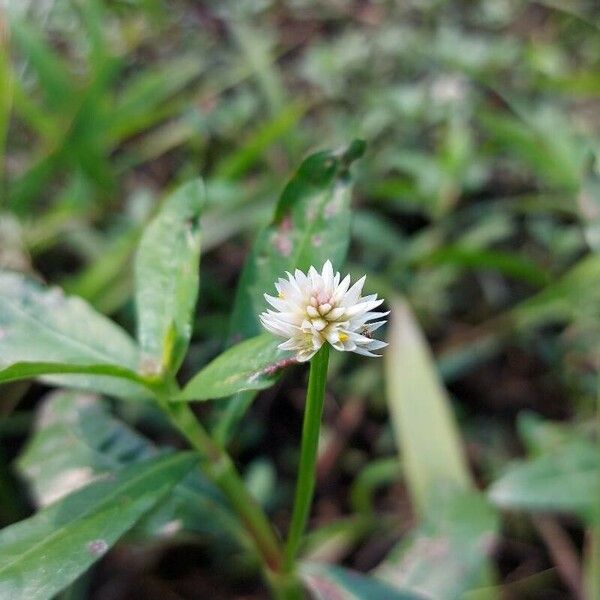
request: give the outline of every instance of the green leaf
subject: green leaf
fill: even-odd
[[[99,478],[111,475],[130,464],[140,462],[157,455],[160,451],[154,444],[111,414],[105,401],[93,395],[70,391],[60,390],[44,396],[38,409],[34,432],[17,463],[19,473],[28,484],[37,506],[45,506]],[[172,535],[182,531],[210,533],[223,537],[225,531],[239,538],[239,526],[219,491],[195,469],[181,481],[161,504],[151,511],[135,526],[134,535],[145,537]]]
[[[48,106],[53,109],[59,109],[65,113],[78,101],[77,85],[74,85],[75,80],[67,65],[58,56],[44,40],[42,34],[20,18],[12,18],[10,25],[12,38],[34,69]]]
[[[392,303],[391,329],[388,348],[385,353],[387,399],[407,481],[416,509],[422,514],[427,511],[429,501],[435,497],[442,485],[450,489],[467,490],[473,488],[461,444],[460,437],[451,409],[450,400],[437,372],[434,360],[420,327],[407,303],[399,298]]]
[[[500,111],[480,110],[478,116],[481,126],[488,134],[500,151],[508,151],[512,155],[519,158],[525,165],[531,168],[540,181],[558,188],[577,189],[578,178],[584,156],[585,146],[573,131],[564,115],[557,110],[542,105],[535,109],[507,96],[502,90],[495,89],[511,109],[515,115]]]
[[[185,401],[204,400],[224,397],[246,390],[258,390],[266,388],[272,385],[276,379],[281,369],[295,362],[290,353],[278,349],[281,340],[270,334],[263,334],[240,343],[232,347],[221,354],[193,377],[176,399]]]
[[[6,528],[0,532],[0,598],[26,598],[30,600],[47,600],[73,581],[106,553],[108,549],[148,511],[158,503],[198,462],[197,455],[190,453],[178,453],[151,459],[128,467],[111,477],[93,484],[53,504],[30,518]]]
[[[555,451],[562,446],[569,442],[582,439],[580,431],[576,428],[566,422],[559,422],[548,420],[533,412],[523,411],[517,415],[517,428],[519,436],[530,458],[532,458]]]
[[[478,492],[449,491],[440,488],[434,498],[431,509],[420,525],[401,542],[375,571],[376,575],[391,585],[414,592],[418,595],[433,600],[459,600],[467,592],[485,584],[487,575],[487,556],[493,547],[498,526],[498,518],[494,510]]]
[[[148,386],[151,391],[150,383],[134,372],[115,365],[102,364],[90,365],[79,365],[66,363],[50,362],[46,363],[40,362],[19,362],[12,364],[8,367],[0,370],[0,383],[4,383],[26,379],[58,374],[66,374],[97,375],[115,377],[123,380],[137,383],[143,386]]]
[[[543,268],[532,261],[517,254],[505,251],[493,250],[457,245],[447,245],[435,251],[426,259],[427,263],[434,265],[448,264],[462,266],[468,268],[495,271],[514,278],[519,279],[534,285],[542,285],[548,282],[549,278],[548,274]]]
[[[215,177],[234,180],[240,178],[258,159],[262,157],[266,149],[276,140],[281,137],[296,125],[306,110],[306,105],[291,102],[272,118],[261,124],[249,137],[249,141],[220,162],[215,171]]]
[[[167,370],[176,371],[184,357],[192,332],[192,318],[198,292],[200,247],[201,237],[199,218],[205,199],[201,180],[194,180],[181,186],[165,201],[158,214],[145,230],[139,246],[135,262],[136,302],[138,322],[138,335],[142,356],[141,368],[143,372],[152,375],[160,374]]]
[[[600,281],[600,253],[593,253],[583,257],[558,278],[533,297],[528,298],[509,311],[506,324],[519,330],[523,330],[541,326],[546,324],[572,320],[580,320],[588,315],[590,319],[596,321],[600,315],[600,286],[589,283]]]
[[[300,570],[300,575],[305,585],[315,600],[420,600],[424,597],[415,594],[397,589],[383,582],[355,571],[334,565],[311,563],[302,563]]]
[[[140,238],[140,229],[137,225],[128,230],[108,239],[93,262],[76,274],[61,281],[61,285],[67,293],[80,296],[102,313],[109,314],[131,297],[131,289],[133,285],[130,275],[129,264],[135,251]]]
[[[588,156],[585,167],[580,189],[577,200],[580,218],[584,227],[584,232],[587,242],[591,249],[596,252],[600,252],[600,154],[596,153]]]
[[[108,129],[106,134],[112,143],[116,143],[135,134],[149,130],[154,125],[164,119],[166,111],[162,107],[172,96],[182,95],[182,90],[201,74],[206,67],[203,58],[194,53],[193,56],[185,56],[176,58],[164,64],[153,66],[132,75],[123,85],[110,110]]]
[[[574,513],[585,518],[592,517],[600,491],[600,482],[598,476],[599,460],[597,447],[585,438],[581,437],[549,448],[543,453],[529,460],[515,462],[508,466],[507,470],[489,489],[489,497],[499,508],[546,512],[550,511]]]
[[[377,570],[377,574],[390,583],[433,599],[450,600],[462,598],[464,593],[484,584],[488,573],[487,554],[491,547],[497,527],[497,514],[474,488],[461,446],[460,435],[452,413],[450,400],[437,372],[434,360],[425,338],[407,303],[399,298],[392,303],[391,333],[385,359],[387,395],[394,429],[401,452],[403,467],[415,507],[421,518],[419,526],[389,556]]]
[[[29,371],[31,376],[44,374],[40,369],[49,368],[48,363],[56,364],[56,372],[63,372],[69,364],[82,375],[43,375],[42,380],[67,386],[92,390],[123,397],[148,396],[148,392],[138,385],[122,377],[134,379],[138,364],[138,349],[127,333],[107,318],[94,311],[87,303],[77,297],[66,297],[59,288],[47,288],[20,274],[0,271],[0,365],[7,369],[5,379],[14,378]],[[46,366],[25,365],[16,363],[46,363]],[[103,369],[107,370],[105,375],[94,374]],[[119,379],[112,377],[113,372]]]
[[[244,267],[237,290],[230,329],[231,339],[235,341],[256,335],[261,331],[257,316],[267,307],[263,295],[274,290],[274,282],[288,270],[299,268],[306,271],[311,264],[319,269],[328,258],[338,268],[343,261],[348,247],[350,231],[350,206],[351,182],[348,173],[349,164],[364,153],[364,142],[355,141],[347,148],[337,152],[329,151],[319,152],[308,157],[282,192],[271,223],[259,233]]]
[[[9,54],[9,43],[6,35],[0,34],[0,86],[3,92],[0,96],[0,166],[4,167],[5,144],[11,116],[11,111],[13,100],[13,74]]]
[[[65,390],[56,390],[42,398],[36,416],[34,431],[17,463],[19,473],[28,483],[37,506],[45,506],[128,464],[156,456],[157,451],[147,440],[120,421],[111,416],[104,401],[95,395]]]

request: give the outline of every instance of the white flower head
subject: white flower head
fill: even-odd
[[[363,297],[361,293],[365,280],[364,276],[351,287],[349,274],[342,281],[339,272],[334,274],[331,262],[327,259],[320,274],[312,265],[307,274],[297,269],[293,275],[287,271],[288,280],[281,278],[275,284],[279,297],[265,295],[266,300],[275,310],[269,309],[260,315],[261,323],[269,332],[288,339],[278,346],[281,350],[295,351],[299,362],[309,361],[326,341],[337,350],[354,352],[368,356],[379,356],[371,352],[386,347],[386,343],[372,338],[372,333],[386,322],[380,319],[390,313],[373,311],[384,302],[375,294]]]

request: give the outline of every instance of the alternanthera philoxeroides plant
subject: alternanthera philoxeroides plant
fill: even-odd
[[[0,532],[0,597],[40,600],[56,596],[136,525],[147,536],[173,534],[198,521],[222,522],[256,555],[275,597],[290,600],[304,597],[298,569],[298,553],[310,510],[315,482],[315,464],[330,348],[371,356],[386,345],[372,336],[388,313],[375,310],[383,303],[374,295],[361,296],[365,277],[351,286],[350,277],[341,278],[332,268],[343,261],[349,238],[350,163],[362,153],[364,145],[358,142],[339,152],[321,152],[308,157],[281,195],[271,223],[260,232],[244,268],[232,310],[230,346],[181,386],[180,366],[196,367],[186,354],[192,334],[199,283],[199,268],[204,190],[199,180],[185,184],[168,197],[145,229],[135,256],[135,303],[137,319],[137,340],[82,299],[68,296],[21,273],[0,271],[0,384],[33,377],[63,388],[42,400],[42,412],[31,443],[20,460],[20,470],[32,488],[39,513]],[[272,385],[288,365],[310,361],[297,487],[288,535],[276,529],[247,486],[228,451],[226,443],[240,423],[256,392]],[[110,415],[100,395],[138,403],[138,414],[157,406],[195,451],[162,453],[151,442]],[[208,431],[192,410],[189,403],[223,399],[214,430]],[[285,271],[289,276],[276,282],[277,296],[264,295]],[[53,447],[50,465],[46,447]],[[260,322],[270,333],[261,332]]]

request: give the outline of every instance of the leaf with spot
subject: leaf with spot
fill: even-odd
[[[205,400],[219,398],[248,390],[258,390],[266,388],[273,384],[281,370],[287,366],[296,362],[291,353],[279,350],[278,346],[282,341],[269,334],[262,334],[238,344],[225,351],[205,367],[190,380],[181,393],[176,399],[186,401]]]
[[[364,153],[365,143],[356,139],[346,148],[336,151],[326,151],[313,154],[304,160],[297,172],[284,188],[274,212],[271,223],[259,232],[244,266],[237,288],[230,324],[230,342],[235,342],[258,335],[263,331],[259,324],[258,316],[266,307],[264,293],[273,292],[275,282],[287,270],[292,271],[296,268],[307,270],[312,264],[320,268],[328,258],[336,267],[340,267],[345,258],[349,244],[351,215],[350,205],[352,185],[349,170],[350,164]],[[254,395],[251,389],[247,388],[223,403],[216,430],[220,440],[224,442],[234,434],[236,427],[253,401]]]
[[[44,507],[85,486],[96,480],[116,473],[128,465],[157,456],[162,450],[111,413],[106,402],[94,395],[68,390],[58,390],[47,395],[42,399],[36,414],[34,431],[17,462],[18,472],[27,483],[37,506]],[[234,537],[238,536],[239,526],[219,491],[196,468],[185,477],[161,503],[142,518],[133,531],[135,536],[150,537],[188,531],[200,532],[223,536],[223,531],[229,531]]]
[[[392,586],[411,591],[420,597],[436,600],[460,600],[470,590],[486,585],[489,575],[488,556],[493,547],[498,527],[498,514],[479,492],[450,490],[440,486],[432,499],[431,508],[418,526],[408,534],[377,568],[373,574]]]
[[[235,341],[256,335],[261,331],[257,317],[265,308],[264,292],[272,292],[275,281],[287,270],[298,268],[305,270],[312,265],[320,268],[328,258],[339,268],[345,257],[349,242],[351,213],[350,209],[351,181],[348,170],[351,163],[363,154],[365,145],[363,141],[355,141],[346,148],[339,151],[325,151],[314,154],[305,159],[294,176],[284,189],[278,202],[271,223],[259,233],[246,262],[238,285],[230,327],[231,339]]]
[[[166,496],[169,492],[198,462],[197,454],[185,452],[156,457],[126,467],[113,476],[89,485],[42,510],[32,517],[3,529],[0,533],[0,598],[26,598],[30,600],[47,600],[71,583],[107,552],[110,547],[144,515]]]
[[[48,288],[18,273],[0,272],[0,364],[3,368],[4,380],[37,376],[45,381],[66,386],[96,391],[123,397],[146,397],[150,394],[135,381],[138,364],[138,348],[127,333],[109,319],[98,313],[86,302],[76,297],[67,297],[59,288]],[[52,374],[69,370],[69,364],[75,374]]]
[[[316,600],[422,600],[423,597],[394,587],[386,583],[374,578],[349,569],[333,565],[307,562],[300,565],[300,575],[307,589],[311,592],[311,596]]]
[[[135,266],[136,305],[138,324],[138,336],[142,358],[141,367],[144,372],[153,375],[166,371],[175,372],[183,359],[192,333],[192,319],[198,292],[201,233],[199,220],[204,201],[204,189],[201,180],[194,180],[179,187],[165,202],[157,215],[147,227],[143,235],[136,255]]]
[[[465,592],[485,583],[488,572],[487,556],[492,544],[497,527],[497,513],[474,487],[465,459],[458,428],[452,413],[450,399],[436,370],[433,357],[419,325],[405,300],[397,299],[393,302],[389,346],[385,355],[386,382],[388,403],[409,490],[420,521],[415,530],[391,553],[377,570],[377,574],[393,585],[409,589],[428,598],[446,600],[461,599]]]

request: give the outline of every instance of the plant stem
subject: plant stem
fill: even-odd
[[[302,433],[300,461],[292,517],[284,554],[284,569],[287,573],[292,570],[297,551],[309,517],[315,486],[315,473],[319,436],[324,400],[329,354],[329,344],[325,343],[311,361]]]
[[[267,518],[256,501],[250,494],[226,451],[213,441],[186,403],[163,402],[160,403],[177,429],[184,435],[191,445],[206,457],[205,472],[218,486],[227,498],[234,510],[239,516],[251,538],[262,561],[269,570],[276,572],[281,570],[282,554],[280,544]]]
[[[197,419],[187,403],[179,402],[171,402],[170,398],[177,393],[177,386],[174,381],[160,383],[154,386],[156,399],[173,424],[188,441],[190,445],[201,453],[207,460],[202,464],[206,475],[219,487],[242,522],[264,567],[265,575],[276,600],[301,600],[305,597],[301,585],[293,571],[283,571],[283,550],[279,540],[268,519],[254,498],[250,494],[227,452],[208,433]]]

